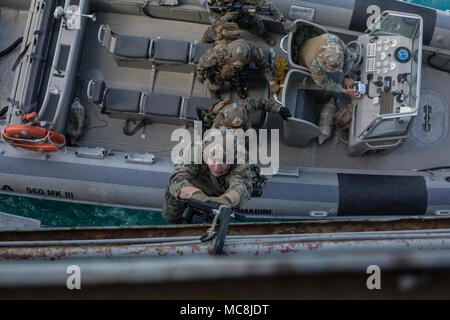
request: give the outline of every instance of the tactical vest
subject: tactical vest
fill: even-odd
[[[197,175],[192,181],[192,184],[196,187],[200,189],[209,196],[219,196],[223,194],[226,190],[226,184],[225,177],[227,174],[222,177],[216,177],[212,176],[209,169],[207,165],[202,165],[202,166]],[[221,184],[219,180],[223,180]]]
[[[299,58],[300,58],[300,62],[305,66],[309,66],[312,61],[317,57],[322,47],[327,43],[328,39],[328,33],[327,35],[326,33],[308,40],[300,49]]]

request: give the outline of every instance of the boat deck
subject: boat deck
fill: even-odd
[[[78,145],[86,147],[104,147],[110,150],[129,152],[152,152],[168,158],[175,143],[170,141],[171,132],[179,126],[155,123],[140,130],[133,136],[126,136],[123,132],[124,120],[112,118],[100,112],[100,108],[86,100],[86,81],[93,79],[103,79],[108,87],[172,94],[183,96],[209,97],[209,92],[206,86],[196,82],[194,73],[158,70],[152,82],[152,69],[134,68],[120,66],[97,41],[98,28],[102,24],[108,24],[115,33],[156,38],[156,37],[193,42],[201,38],[206,25],[178,21],[157,19],[148,17],[107,12],[97,12],[97,22],[89,21],[88,31],[79,72],[79,76],[84,84],[78,87],[77,95],[86,109],[87,121],[83,136]],[[450,82],[450,74],[433,69],[424,62],[422,74],[422,86],[421,107],[429,103],[433,108],[430,121],[432,129],[426,133],[423,129],[425,115],[421,109],[406,144],[398,150],[382,155],[369,155],[362,157],[348,157],[346,144],[342,142],[337,131],[323,146],[313,142],[307,148],[303,149],[280,145],[280,165],[286,167],[301,167],[387,171],[406,171],[447,166],[450,153],[450,142],[448,132],[450,92],[447,87]],[[22,35],[28,12],[1,7],[0,32],[0,44],[9,44]],[[0,60],[0,106],[4,106],[12,88],[14,74],[9,71],[20,51],[16,50]],[[262,76],[250,81],[250,96],[268,96],[268,87]],[[280,128],[282,123],[280,116],[271,114],[268,118],[269,128]],[[267,49],[267,45],[254,35],[244,31],[244,38],[252,40]],[[236,93],[225,90],[222,98],[236,99]],[[277,45],[273,49],[278,57],[287,58]],[[271,34],[279,42],[283,34]],[[351,39],[350,34],[342,35],[347,41]]]
[[[20,10],[7,7],[0,7],[0,50],[4,50],[6,48],[23,35],[28,15],[28,10]],[[0,109],[9,104],[6,99],[10,96],[13,85],[14,77],[14,73],[11,69],[19,54],[21,49],[20,44],[14,51],[0,58]]]

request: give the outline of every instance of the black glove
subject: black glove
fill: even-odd
[[[285,120],[287,121],[290,117],[292,117],[290,112],[288,108],[282,107],[279,112],[280,116]]]

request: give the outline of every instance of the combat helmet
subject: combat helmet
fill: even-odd
[[[221,111],[225,124],[230,128],[239,128],[244,127],[248,120],[248,114],[246,109],[245,106],[238,104],[235,102],[225,106]]]
[[[242,69],[250,63],[251,59],[251,50],[250,46],[248,42],[242,39],[237,40],[232,42],[227,45],[226,59],[228,63],[234,66],[235,68]]]
[[[344,53],[342,47],[336,42],[329,42],[320,49],[318,57],[320,66],[327,72],[338,72],[343,68],[344,64]]]

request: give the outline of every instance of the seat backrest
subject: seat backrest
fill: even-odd
[[[201,120],[199,119],[198,118],[198,111],[202,111],[210,109],[210,108],[214,103],[218,101],[218,100],[213,98],[195,97],[188,97],[185,102],[182,117],[183,117],[188,120]]]
[[[103,109],[108,112],[131,113],[139,113],[140,109],[141,96],[141,92],[139,91],[123,89],[109,88],[106,92],[105,96]]]
[[[126,35],[122,35],[118,34],[115,38],[116,39],[115,44],[113,50],[113,54],[120,57],[142,59],[149,59],[149,50],[151,39],[149,38],[133,36]]]
[[[143,106],[143,113],[147,115],[156,116],[178,118],[180,114],[181,103],[182,97],[177,95],[164,94],[160,93],[146,92],[146,99]]]
[[[288,108],[293,117],[283,124],[282,129],[282,139],[284,143],[290,146],[298,147],[302,148],[306,147],[311,140],[321,135],[321,130],[317,125],[320,114],[320,107],[316,105],[316,91],[312,90],[306,90],[302,87],[302,83],[305,77],[310,77],[301,70],[292,69],[288,74],[285,81],[285,86],[283,94],[283,106]]]
[[[152,59],[158,61],[177,63],[185,64],[188,63],[190,51],[190,43],[186,41],[165,39],[158,38],[154,40],[153,47]]]
[[[192,61],[194,64],[198,64],[200,59],[205,53],[208,49],[213,47],[213,44],[211,43],[201,43],[197,41],[193,44]]]

